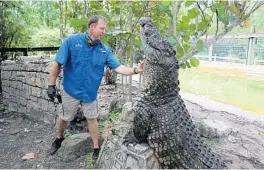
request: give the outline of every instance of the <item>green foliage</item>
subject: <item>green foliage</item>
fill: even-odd
[[[192,5],[195,1],[186,1],[185,4],[186,7],[188,7]]]
[[[73,18],[72,18],[70,22],[71,26],[75,28],[76,30],[80,31],[84,31],[85,29],[86,27],[87,29],[87,21],[83,19]]]
[[[191,60],[189,61],[187,61],[181,65],[181,68],[184,69],[194,67],[198,67],[200,63],[198,59],[194,57],[193,57],[189,59]]]
[[[94,169],[95,162],[94,161],[92,155],[92,154],[91,152],[87,158],[87,168],[90,169]]]
[[[133,49],[133,53],[136,58],[135,61],[142,57],[141,49],[140,30],[138,24],[138,19],[143,16],[150,16],[154,24],[163,36],[168,38],[168,40],[176,49],[178,58],[183,58],[194,46],[198,52],[204,50],[205,46],[200,37],[208,33],[215,34],[217,29],[219,33],[229,26],[236,23],[239,19],[247,14],[246,7],[250,7],[251,3],[247,2],[245,9],[240,9],[239,3],[234,3],[230,5],[228,1],[183,1],[179,10],[176,20],[176,33],[173,32],[172,18],[175,13],[173,6],[180,1],[58,1],[4,1],[5,6],[3,10],[5,15],[1,27],[7,37],[1,37],[1,41],[8,47],[56,46],[60,44],[60,38],[64,38],[68,33],[83,32],[87,30],[87,21],[93,15],[101,15],[106,17],[108,21],[108,30],[103,42],[110,46],[114,51],[119,49],[121,40],[123,40],[127,43],[125,51],[124,56],[119,56],[125,63],[130,60],[129,57],[131,49]],[[129,24],[129,12],[131,6],[133,14],[132,19],[133,25]],[[254,22],[263,30],[263,22]],[[132,46],[128,46],[130,34],[132,37]],[[185,63],[186,67],[192,66],[191,62]],[[220,20],[216,27],[216,19]],[[257,19],[264,19],[262,18],[260,14]],[[57,32],[60,27],[61,32]],[[133,29],[131,32],[131,25]]]
[[[186,63],[183,63],[181,66],[182,69],[186,69]]]
[[[196,50],[200,52],[202,52],[204,50],[205,46],[203,41],[202,40],[198,40],[197,44],[196,45]]]
[[[175,37],[174,36],[170,36],[169,38],[168,36],[168,40],[172,46],[175,46],[177,43],[177,41]]]
[[[170,5],[172,3],[169,1],[161,1],[161,4],[166,7]]]
[[[191,59],[190,57],[190,62],[193,67],[198,67],[200,63],[198,59],[194,57],[192,57]]]
[[[99,133],[102,135],[105,125],[107,125],[112,126],[120,120],[120,113],[110,113],[108,117],[105,119],[98,122]]]
[[[195,8],[191,8],[193,9],[188,10],[188,17],[189,19],[193,19],[197,17],[200,13],[201,12],[197,9]]]
[[[65,138],[71,136],[72,134],[68,131],[66,131],[65,130],[64,135]]]
[[[188,68],[191,68],[191,66],[189,62],[190,61],[186,61],[185,63]],[[191,59],[192,59],[192,58],[191,57]]]
[[[48,28],[42,28],[32,31],[32,37],[28,43],[28,46],[33,47],[56,47],[60,45],[61,43],[60,37],[60,33],[59,29],[55,28],[52,29]]]

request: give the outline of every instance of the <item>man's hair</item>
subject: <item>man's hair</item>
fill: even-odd
[[[88,23],[88,28],[90,28],[90,25],[94,23],[98,23],[98,22],[100,19],[106,22],[108,21],[102,16],[96,15],[93,16],[92,15]]]

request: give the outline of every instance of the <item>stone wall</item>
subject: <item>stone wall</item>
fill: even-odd
[[[49,75],[49,71],[51,60],[49,56],[45,57],[26,57],[22,58],[18,61],[13,61],[7,60],[2,62],[1,69],[2,92],[3,96],[3,103],[6,109],[11,112],[16,112],[23,113],[27,115],[32,118],[48,123],[55,124],[57,116],[59,112],[59,104],[55,101],[56,102],[49,101],[46,90],[48,85]],[[60,87],[60,78],[57,82],[58,90]]]

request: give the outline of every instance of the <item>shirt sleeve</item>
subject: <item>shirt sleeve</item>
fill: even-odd
[[[108,54],[106,64],[111,70],[114,69],[115,69],[121,65],[120,63],[113,54],[111,50],[109,48],[108,50]]]
[[[55,61],[63,65],[65,65],[67,62],[70,55],[69,39],[68,38],[64,40],[57,53],[55,59]]]

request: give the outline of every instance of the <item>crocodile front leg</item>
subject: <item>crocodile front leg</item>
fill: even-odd
[[[135,145],[138,143],[146,143],[148,142],[147,139],[150,132],[151,113],[142,107],[141,107],[134,109],[135,112],[134,123],[128,134],[124,137],[124,139],[123,143],[126,145],[131,144]]]

